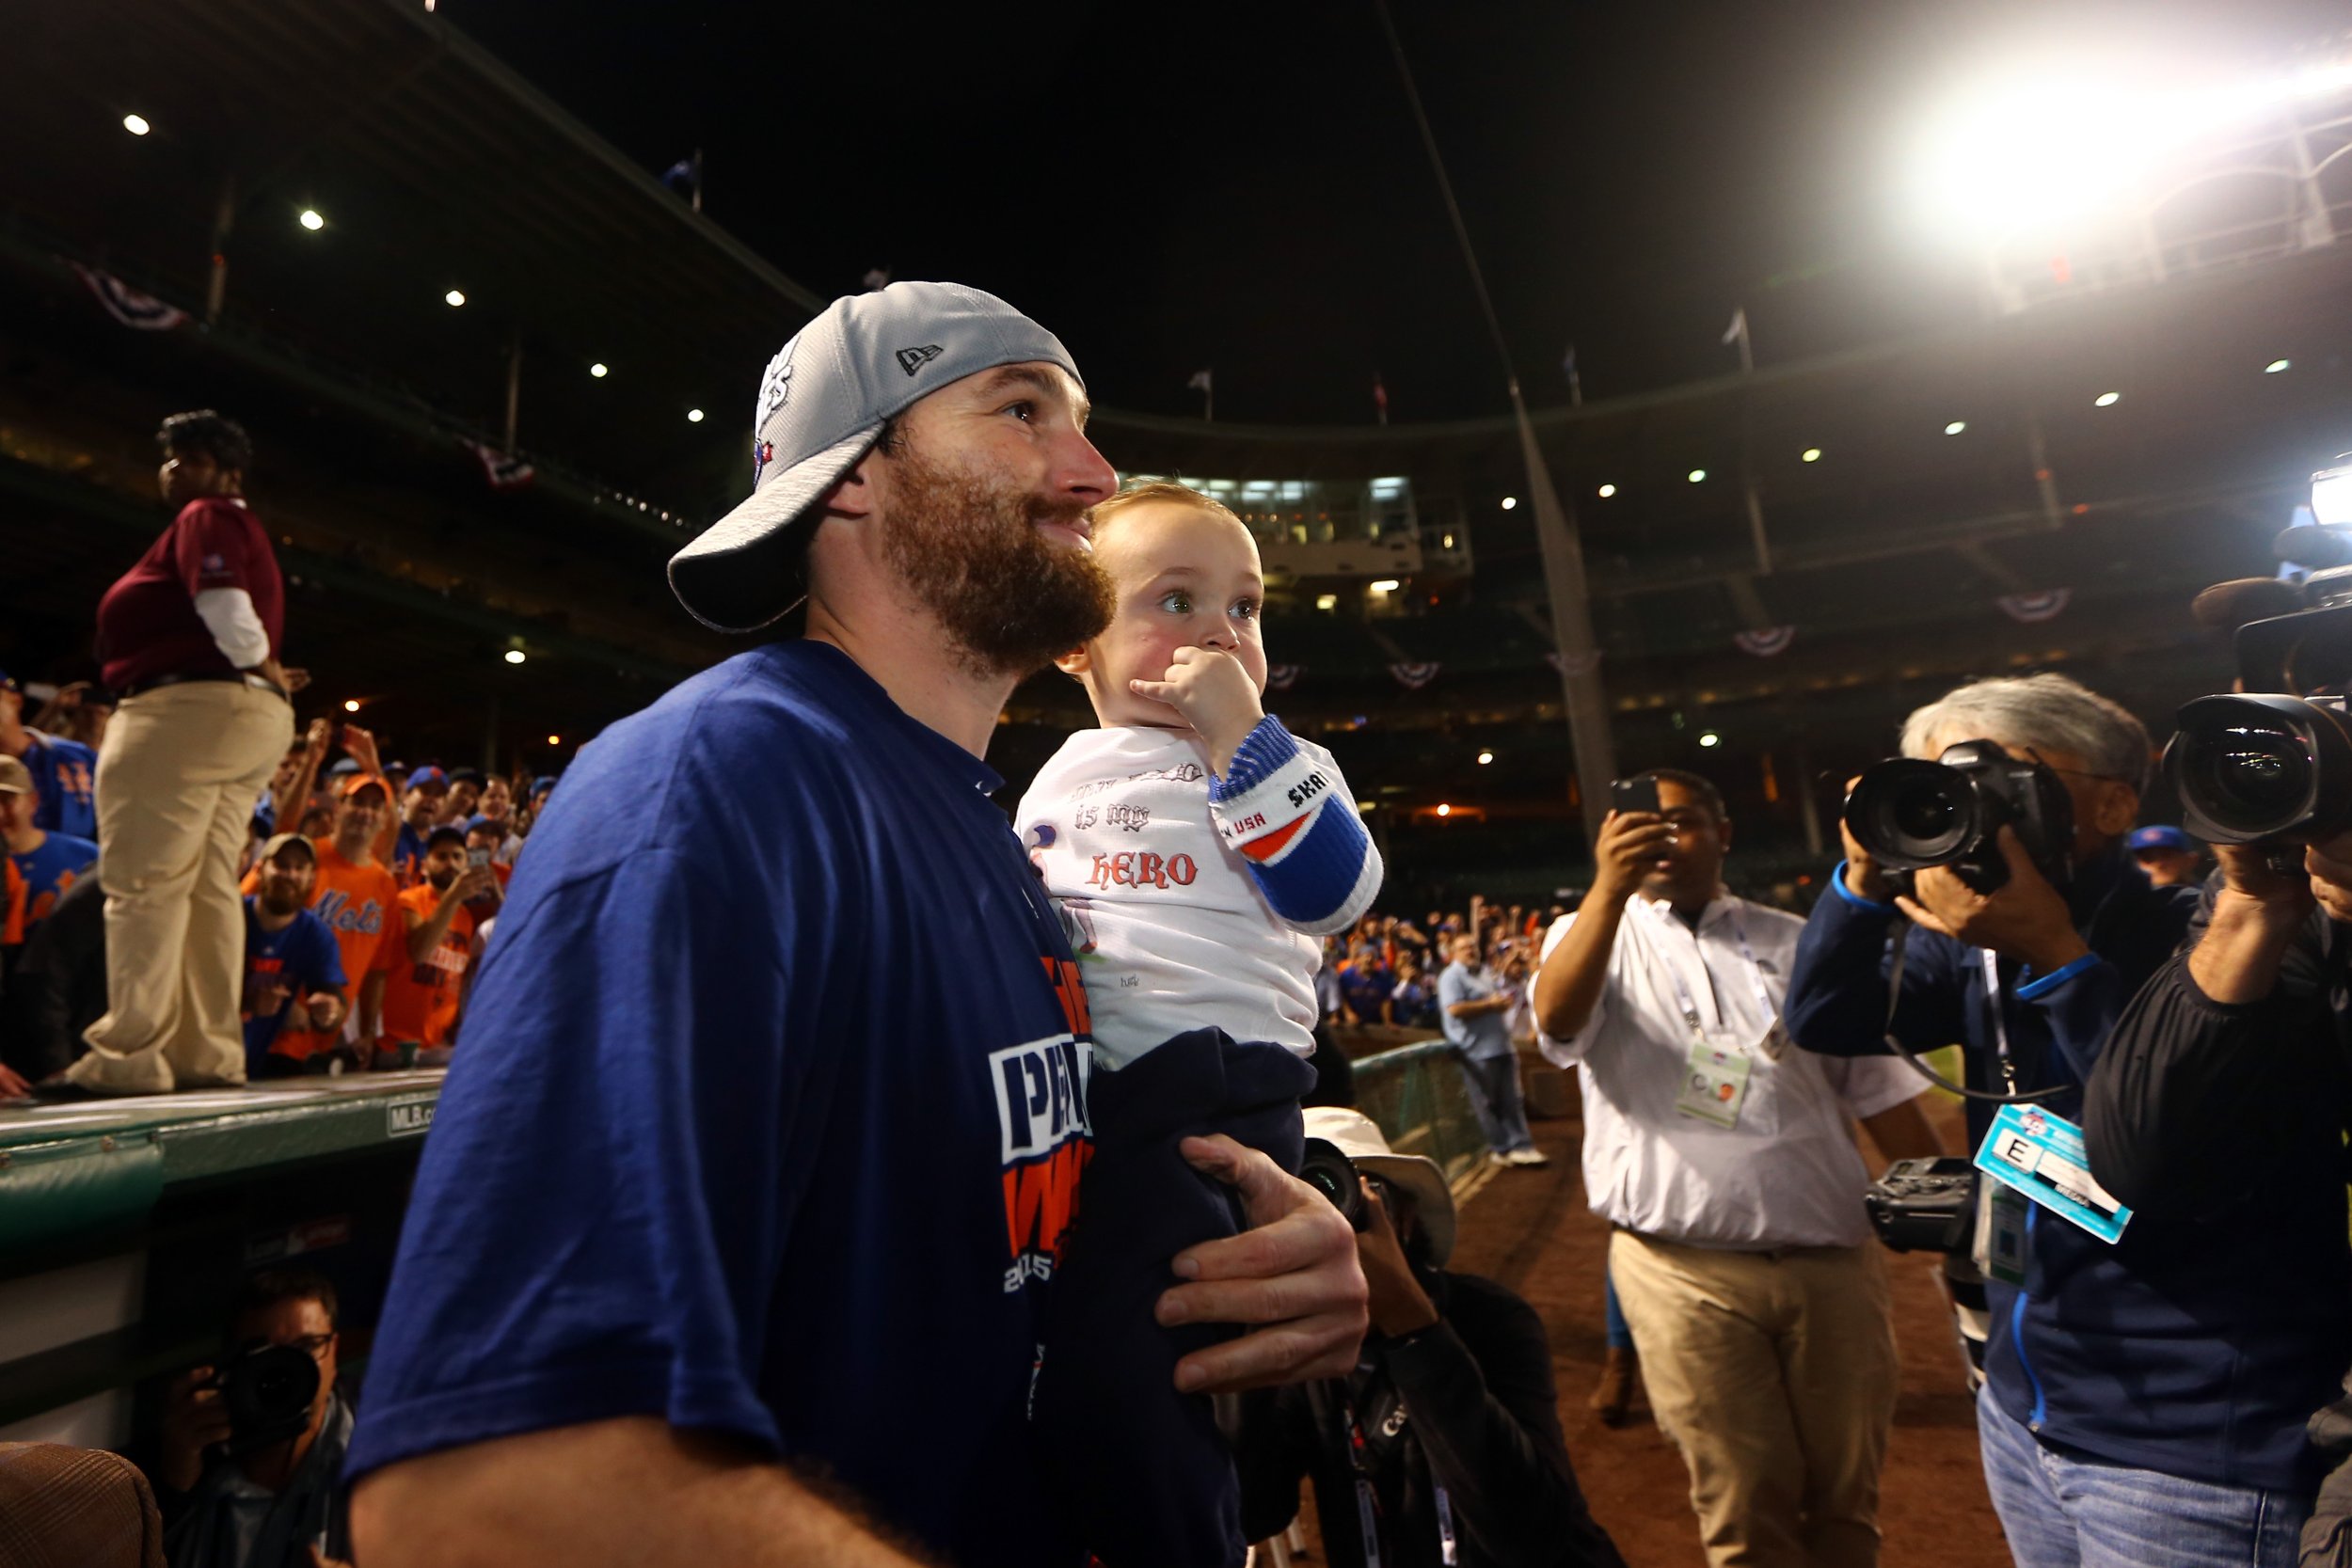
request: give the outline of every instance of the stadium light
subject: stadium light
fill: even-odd
[[[550,733],[546,738],[547,744],[551,747],[560,746],[562,737],[557,734]]]
[[[460,290],[453,289],[447,292],[444,296],[445,303],[452,308],[461,308],[467,303],[466,295]]]
[[[1335,610],[1338,604],[1337,594],[1326,594],[1316,596],[1315,607],[1318,610],[1328,611]]]
[[[1817,447],[1805,449],[1800,457],[1802,461],[1808,464],[1817,462],[1822,457],[1822,450]]]
[[[2352,452],[2339,454],[2330,467],[2312,475],[2311,506],[2317,522],[2324,525],[2352,524]]]
[[[325,228],[325,219],[315,209],[305,208],[298,215],[298,221],[301,227],[314,232]]]
[[[1605,483],[1598,487],[1597,494],[1601,499],[1610,499],[1617,495],[1617,486],[1612,483]]]
[[[342,705],[343,709],[348,713],[358,713],[360,709],[361,704],[357,699],[346,699]]]
[[[1368,586],[1370,592],[1376,594],[1388,594],[1396,592],[1401,586],[1400,579],[1383,578],[1371,581]]]
[[[506,651],[503,656],[504,661],[511,665],[522,665],[526,660],[526,653],[517,647]]]
[[[1494,753],[1489,750],[1483,750],[1477,754],[1476,761],[1480,766],[1491,765],[1494,760]]]
[[[145,136],[151,133],[151,125],[145,118],[135,113],[129,113],[124,116],[122,121],[123,128],[130,134],[135,136]]]
[[[698,423],[703,421],[705,416],[704,411],[697,407],[689,409],[686,417],[689,422]]]
[[[1441,802],[1435,807],[1435,814],[1441,818],[1450,816],[1452,808],[1449,803]]]
[[[1964,420],[1954,420],[1946,425],[1943,432],[1947,436],[1955,436],[1964,432],[1967,427]]]
[[[2352,60],[2340,60],[2283,76],[2231,82],[2195,78],[2196,61],[2181,67],[2148,61],[2128,76],[2103,59],[2094,65],[2054,62],[2014,71],[1949,100],[1917,138],[1912,182],[1913,204],[1928,226],[1978,241],[2056,239],[2061,230],[2145,206],[2200,144],[2312,97],[2339,92],[2352,82]]]
[[[609,367],[602,362],[593,363],[589,370],[591,376],[596,378],[605,378],[609,372]]]
[[[2281,357],[2272,361],[2265,367],[2265,373],[2278,373],[2287,371],[2291,366],[2291,360]]]
[[[2121,392],[2113,391],[2107,391],[2099,395],[2094,401],[2094,406],[2103,408],[2111,406],[2120,401]]]
[[[1506,511],[1514,510],[1518,503],[1515,496],[1504,496],[1501,500],[1501,509]]]
[[[1721,745],[1721,736],[1717,732],[1708,731],[1701,734],[1697,738],[1697,744],[1704,749],[1712,749]]]
[[[1689,471],[1686,477],[1688,482],[1694,484],[1706,481],[1708,472],[1701,467]]]

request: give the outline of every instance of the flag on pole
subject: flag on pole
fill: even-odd
[[[1378,422],[1384,426],[1388,421],[1388,413],[1389,402],[1381,375],[1375,371],[1374,384],[1373,396],[1376,410]]]
[[[174,330],[188,320],[186,312],[132,288],[111,275],[77,262],[69,262],[108,314],[121,325],[138,330],[164,331]]]
[[[1213,420],[1214,402],[1213,371],[1207,367],[1195,372],[1187,383],[1188,388],[1201,391],[1204,395],[1204,420]]]
[[[462,443],[481,464],[490,487],[495,490],[517,489],[530,485],[535,478],[535,468],[526,461],[484,443],[461,438]]]
[[[1738,344],[1742,372],[1753,372],[1752,346],[1749,328],[1742,306],[1737,309],[1720,341],[1726,346]]]

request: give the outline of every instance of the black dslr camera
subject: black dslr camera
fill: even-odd
[[[2246,620],[2234,630],[2240,692],[2200,697],[2178,710],[2178,732],[2165,750],[2165,769],[2182,802],[2183,826],[2193,835],[2212,843],[2295,845],[2328,838],[2352,825],[2352,728],[2344,693],[2352,683],[2352,565],[2312,573],[2299,587],[2263,578],[2219,585],[2201,594],[2193,612],[2211,623],[2218,611],[2285,608],[2287,612]],[[2306,527],[2288,530],[2276,546],[2281,557],[2352,553],[2352,534],[2334,529]],[[2287,855],[2281,863],[2299,864],[2299,855]]]
[[[1865,1205],[1882,1243],[1896,1252],[1929,1251],[1952,1254],[1968,1252],[1973,1243],[1978,1174],[1968,1160],[1958,1156],[1904,1160],[1894,1164],[1865,1194]]]
[[[255,1344],[228,1357],[209,1386],[218,1389],[233,1433],[227,1449],[231,1455],[254,1451],[297,1436],[306,1430],[320,1383],[319,1364],[310,1353],[297,1346]]]
[[[1901,891],[1909,894],[1913,872],[1933,866],[1950,866],[1972,889],[1989,894],[2009,879],[2009,866],[1996,840],[2000,828],[2010,825],[2032,862],[2054,886],[2064,887],[2071,878],[2072,804],[2062,782],[2044,763],[2016,760],[1990,740],[1970,740],[1948,747],[1936,761],[1893,757],[1864,770],[1847,800],[1844,819],[1855,839]]]
[[[1359,1233],[1366,1230],[1370,1221],[1370,1211],[1353,1161],[1336,1146],[1321,1138],[1305,1139],[1304,1151],[1297,1176],[1327,1197]]]

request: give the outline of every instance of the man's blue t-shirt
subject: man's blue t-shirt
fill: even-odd
[[[1505,1010],[1492,1009],[1459,1017],[1449,1011],[1454,1006],[1467,1002],[1489,1000],[1501,993],[1502,987],[1491,972],[1482,967],[1474,971],[1459,962],[1451,962],[1440,974],[1436,991],[1441,1029],[1446,1038],[1468,1057],[1478,1060],[1504,1057],[1514,1053]]]
[[[243,1032],[248,1072],[259,1070],[280,1028],[285,1009],[316,989],[347,985],[335,933],[308,909],[298,911],[291,923],[275,933],[262,930],[255,915],[256,897],[247,896],[246,903],[246,950],[243,997],[251,998],[257,981],[282,985],[292,992],[283,1007],[266,1016],[246,1016]]]
[[[1069,1562],[1073,1555],[1037,1477],[1025,1418],[1047,1290],[1090,1146],[1085,992],[1059,926],[1004,815],[987,798],[1002,782],[984,764],[906,715],[838,649],[804,641],[755,648],[695,677],[585,747],[535,828],[484,958],[407,1216],[348,1465],[354,1476],[410,1456],[532,1430],[649,1414],[826,1467],[878,1515],[962,1567]]]
[[[33,825],[49,832],[95,841],[99,834],[94,800],[95,752],[85,744],[27,729],[31,743],[22,759],[32,775],[38,802]]]
[[[1341,973],[1340,985],[1347,1006],[1364,1023],[1380,1022],[1382,1004],[1390,999],[1395,984],[1393,973],[1375,959],[1368,963],[1351,965]]]
[[[51,832],[37,849],[9,856],[24,887],[25,932],[46,917],[56,901],[99,858],[99,845],[86,838]]]

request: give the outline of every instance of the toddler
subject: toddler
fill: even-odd
[[[1228,1190],[1192,1169],[1176,1150],[1182,1137],[1221,1132],[1296,1170],[1303,1138],[1297,1100],[1311,1085],[1321,936],[1348,928],[1377,895],[1382,867],[1332,756],[1263,713],[1263,579],[1254,538],[1229,508],[1179,483],[1151,483],[1119,494],[1092,511],[1092,547],[1118,589],[1114,619],[1100,637],[1057,661],[1086,687],[1101,727],[1075,733],[1037,776],[1017,819],[1047,887],[1064,912],[1086,984],[1095,1052],[1087,1095],[1096,1148],[1057,1281],[1034,1414],[1050,1464],[1106,1568],[1241,1563],[1237,1483],[1208,1398],[1174,1392],[1174,1362],[1209,1338],[1204,1330],[1161,1330],[1151,1316],[1179,1250],[1237,1229]]]

